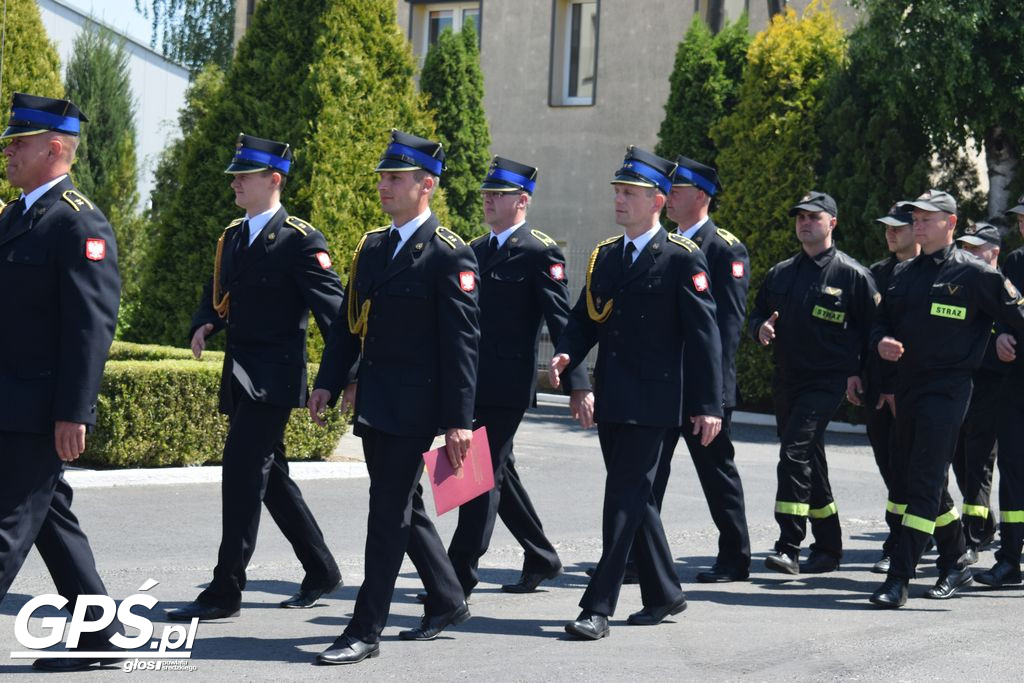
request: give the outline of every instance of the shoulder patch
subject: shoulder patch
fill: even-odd
[[[233,220],[224,228],[223,233],[226,234],[228,230],[236,227],[244,222],[244,218],[237,218]]]
[[[536,229],[531,229],[530,232],[535,238],[547,247],[557,246],[557,243],[551,238],[547,235],[541,231]]]
[[[695,251],[699,249],[698,245],[691,240],[674,232],[668,233],[668,240],[682,247],[688,251],[691,252]]]
[[[596,246],[596,250],[601,248],[609,245],[616,242],[622,238],[622,235],[618,235],[613,237],[606,239],[600,242]]]
[[[64,192],[62,198],[77,211],[81,211],[83,207],[92,210],[95,208],[93,204],[80,193],[72,189]]]
[[[366,235],[377,233],[388,230],[390,227],[390,225],[386,225],[388,226],[384,226],[377,228],[375,228],[364,233]]]
[[[716,228],[716,234],[724,240],[728,244],[731,246],[738,244],[740,240],[728,231],[722,228]]]
[[[452,248],[455,249],[460,245],[464,245],[465,243],[458,235],[446,227],[438,226],[435,230],[435,234]]]
[[[310,232],[315,232],[315,228],[305,221],[293,216],[287,216],[284,223],[300,232],[304,237]]]

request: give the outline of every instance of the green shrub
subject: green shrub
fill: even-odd
[[[141,467],[194,465],[219,462],[227,431],[227,418],[217,410],[221,367],[215,360],[222,354],[206,353],[203,361],[179,359],[181,354],[192,355],[189,350],[116,343],[111,358],[169,358],[158,360],[112,360],[107,363],[99,397],[97,425],[82,459],[84,465],[102,467]],[[330,411],[329,428],[323,429],[313,424],[305,409],[295,409],[286,428],[285,440],[290,460],[321,459],[331,454],[347,423],[336,411]],[[319,366],[309,365],[310,376],[314,376]]]
[[[116,341],[112,344],[108,358],[109,361],[129,361],[194,360],[190,349],[176,347]],[[223,361],[224,353],[219,351],[204,350],[200,363],[215,363],[219,366]]]

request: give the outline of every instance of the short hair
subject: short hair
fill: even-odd
[[[267,169],[262,172],[265,175],[271,175],[274,173],[279,173],[281,180],[279,186],[279,191],[283,193],[284,190],[287,183],[287,175],[280,171],[275,169]]]
[[[434,193],[439,185],[440,177],[424,169],[416,169],[412,171],[415,182],[421,182],[428,177],[432,178],[434,181],[433,185],[430,191],[431,195]]]

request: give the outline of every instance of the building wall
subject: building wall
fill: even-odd
[[[131,87],[136,106],[136,144],[139,190],[143,203],[147,202],[154,183],[153,174],[160,154],[168,141],[177,136],[177,118],[179,109],[184,106],[186,90],[188,86],[188,73],[186,69],[168,60],[147,46],[121,34],[107,26],[123,42],[127,53]],[[49,37],[56,45],[63,70],[69,62],[75,38],[89,20],[87,15],[56,0],[38,0],[41,17]]]

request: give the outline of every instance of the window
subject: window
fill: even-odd
[[[479,36],[480,32],[480,0],[472,2],[419,2],[411,5],[410,37],[414,47],[414,52],[422,57],[437,41],[443,31],[448,28],[458,33],[467,23],[472,23]]]
[[[598,0],[554,0],[550,102],[552,106],[593,105],[596,91],[597,44],[598,34]]]

